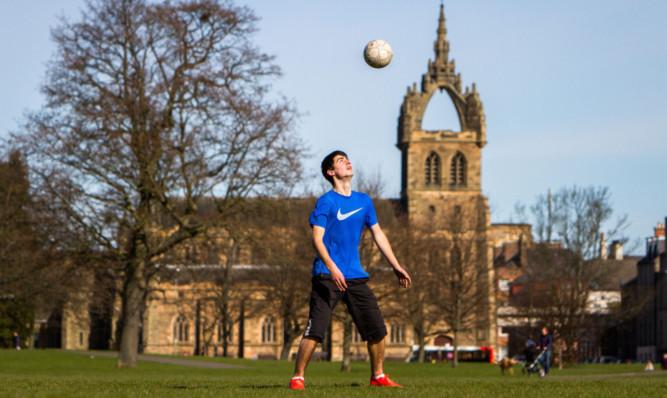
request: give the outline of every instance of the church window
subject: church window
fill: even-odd
[[[457,152],[455,156],[452,158],[450,172],[450,186],[457,186],[462,187],[466,186],[466,170],[467,162],[464,155],[460,152]]]
[[[390,343],[404,343],[405,341],[405,326],[401,324],[392,324],[390,328]]]
[[[262,343],[276,343],[276,326],[274,321],[272,317],[266,317],[263,322],[262,327]]]
[[[189,325],[187,319],[181,315],[176,318],[173,329],[174,340],[180,342],[187,342],[189,339]]]
[[[425,185],[429,186],[432,185],[440,185],[440,159],[438,155],[433,151],[427,158],[425,162]]]

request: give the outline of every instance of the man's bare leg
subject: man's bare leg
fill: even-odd
[[[382,339],[374,341],[368,341],[367,346],[370,358],[371,368],[371,373],[372,377],[376,377],[381,375],[384,373],[383,368],[383,364],[385,349],[384,336]]]
[[[318,343],[316,339],[309,337],[303,337],[300,343],[298,351],[295,365],[295,369],[293,377],[304,377],[306,369],[313,353],[315,350]]]

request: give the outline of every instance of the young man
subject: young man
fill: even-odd
[[[363,340],[367,342],[371,366],[371,386],[402,387],[390,379],[383,371],[384,341],[387,331],[376,298],[366,283],[370,277],[361,266],[358,249],[364,225],[369,229],[376,244],[385,258],[392,267],[401,287],[407,288],[411,283],[409,275],[399,264],[385,235],[378,224],[372,200],[367,194],[351,191],[351,180],[354,174],[350,161],[343,151],[334,151],[322,160],[322,174],[332,184],[333,189],[320,197],[309,219],[312,229],[313,243],[317,252],[312,271],[313,278],[308,326],[302,338],[297,355],[294,374],[289,386],[293,389],[304,389],[304,377],[307,366],[318,342],[322,341],[329,324],[332,311],[341,298],[349,310]]]

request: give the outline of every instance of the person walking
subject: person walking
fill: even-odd
[[[552,336],[548,332],[547,327],[543,327],[542,332],[538,340],[537,346],[538,350],[544,350],[544,353],[540,359],[540,363],[541,363],[543,367],[545,372],[545,376],[549,374],[553,341]]]
[[[298,349],[293,377],[289,383],[289,388],[303,390],[306,369],[317,344],[322,342],[330,321],[332,311],[341,299],[346,305],[361,337],[367,344],[370,359],[371,371],[370,386],[402,387],[383,373],[386,327],[375,296],[368,285],[369,275],[362,267],[359,254],[360,237],[364,227],[368,228],[376,245],[393,270],[401,287],[406,288],[411,285],[410,276],[400,265],[394,254],[387,238],[378,223],[372,199],[366,194],[351,190],[351,183],[354,173],[349,157],[342,151],[335,151],[325,157],[321,164],[322,175],[332,184],[332,189],[320,197],[309,218],[312,229],[312,238],[317,254],[312,267],[312,286],[308,324]]]
[[[21,350],[21,338],[19,334],[15,330],[13,337],[13,344],[15,349],[17,350]]]

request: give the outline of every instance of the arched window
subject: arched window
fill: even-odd
[[[174,325],[173,330],[174,341],[179,342],[187,342],[189,339],[189,325],[187,320],[182,314],[176,318]]]
[[[429,186],[434,185],[440,185],[440,158],[435,152],[431,152],[431,154],[426,158],[425,165],[425,185]]]
[[[275,323],[272,317],[266,317],[263,322],[262,327],[262,343],[272,343],[276,342],[276,328]]]
[[[404,343],[406,339],[405,338],[405,326],[402,324],[392,324],[390,327],[390,343]]]
[[[464,155],[460,152],[457,152],[455,156],[452,158],[450,172],[450,186],[457,186],[462,187],[466,186],[466,172],[467,162]]]

